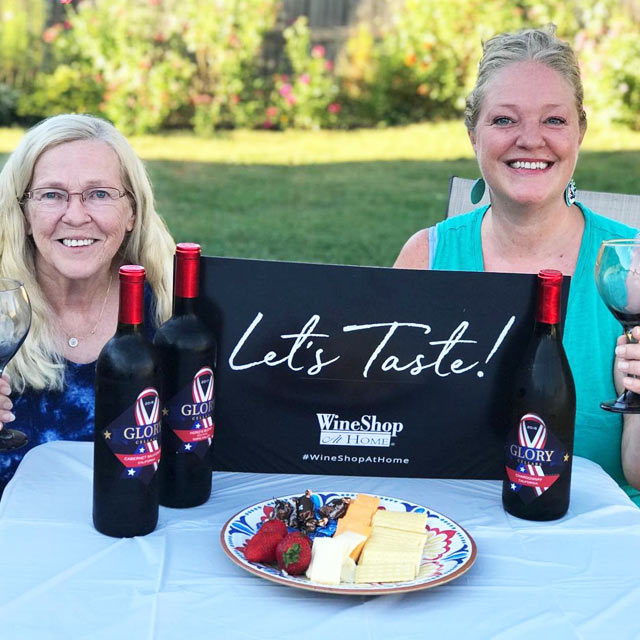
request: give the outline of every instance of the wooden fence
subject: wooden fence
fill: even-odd
[[[279,66],[282,61],[284,45],[283,30],[300,16],[306,16],[309,22],[312,43],[324,45],[328,59],[335,60],[341,48],[358,23],[366,23],[374,32],[391,20],[393,10],[400,0],[283,0],[282,7],[276,28],[266,36],[264,48],[264,62],[267,71]]]

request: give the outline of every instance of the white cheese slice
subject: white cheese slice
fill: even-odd
[[[356,564],[352,557],[347,557],[344,561],[341,568],[340,581],[342,583],[351,583],[355,582]]]
[[[336,585],[340,583],[340,575],[344,557],[343,544],[338,538],[317,537],[313,540],[311,561],[306,573],[307,576],[311,581],[323,584]]]
[[[351,553],[356,546],[366,539],[366,536],[353,531],[346,531],[338,535],[334,536],[333,540],[339,541],[343,547],[343,558],[346,559]]]

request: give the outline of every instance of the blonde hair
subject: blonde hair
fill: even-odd
[[[479,64],[477,81],[474,88],[467,98],[465,113],[465,125],[472,134],[475,129],[489,82],[496,72],[511,64],[518,62],[532,61],[544,64],[560,73],[573,89],[581,132],[586,131],[587,121],[583,103],[583,89],[578,62],[574,52],[570,45],[555,36],[555,25],[549,25],[543,29],[524,29],[516,33],[503,33],[495,36],[483,44],[483,54]]]
[[[164,222],[155,209],[152,187],[144,166],[124,136],[107,121],[88,115],[63,114],[48,118],[28,131],[8,159],[0,175],[0,275],[23,281],[32,305],[32,323],[30,332],[21,348],[7,367],[15,390],[22,391],[27,386],[37,389],[62,389],[64,382],[64,359],[57,350],[50,321],[52,310],[35,276],[35,245],[27,233],[27,224],[19,201],[29,187],[37,160],[46,151],[58,145],[79,140],[97,140],[108,144],[119,157],[123,187],[134,196],[136,217],[133,230],[126,236],[116,258],[122,264],[140,264],[145,267],[148,281],[155,295],[154,322],[159,324],[169,317],[171,312],[173,255],[175,244]]]

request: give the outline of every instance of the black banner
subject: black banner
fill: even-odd
[[[215,412],[214,465],[216,470],[234,471],[423,477],[500,478],[504,468],[504,441],[509,430],[506,419],[511,379],[533,328],[536,279],[535,275],[401,270],[386,268],[306,264],[223,258],[202,258],[202,314],[218,335]]]

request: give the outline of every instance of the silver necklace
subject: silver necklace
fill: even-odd
[[[64,332],[68,339],[67,344],[72,348],[76,348],[79,344],[80,340],[84,340],[95,334],[102,319],[108,298],[113,278],[113,274],[112,272],[109,282],[107,290],[101,309],[97,322],[91,331],[84,335],[71,336],[63,327]]]

